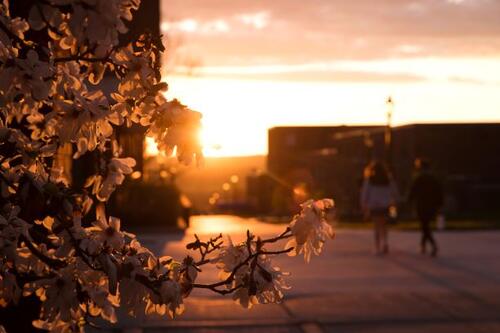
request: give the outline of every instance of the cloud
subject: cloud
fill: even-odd
[[[265,11],[261,11],[261,12],[254,13],[250,13],[238,15],[235,17],[244,24],[251,26],[254,28],[259,30],[264,28],[269,25],[270,16],[269,12]]]
[[[409,44],[402,44],[395,47],[394,50],[397,54],[408,54],[412,55],[420,53],[423,51],[423,47],[419,45]]]
[[[487,86],[489,85],[500,86],[500,81],[498,80],[486,80],[468,77],[454,76],[452,76],[448,78],[448,82],[455,83],[473,85]]]
[[[223,32],[229,32],[230,28],[229,24],[224,20],[222,19],[219,19],[212,21],[207,24],[206,29],[208,29],[208,31]]]
[[[175,30],[188,36],[183,42],[204,59],[203,63],[210,66],[233,65],[256,65],[256,59],[273,59],[268,62],[290,64],[342,60],[368,60],[396,58],[423,57],[462,58],[467,57],[500,58],[500,21],[497,16],[500,11],[500,1],[496,0],[358,0],[354,1],[336,0],[310,0],[306,1],[292,0],[161,0],[163,17]]]
[[[415,58],[375,60],[316,62],[297,64],[284,64],[245,66],[208,66],[200,68],[197,73],[202,76],[225,78],[238,78],[268,80],[311,81],[339,81],[362,82],[395,82],[400,83],[426,81],[495,85],[499,85],[500,69],[500,59],[496,60],[477,59],[473,58],[467,59],[423,58],[413,57]]]
[[[189,18],[178,21],[163,21],[160,27],[161,31],[165,33],[174,33],[178,32],[196,34],[194,33],[203,34],[211,34],[226,33],[231,30],[230,25],[226,21],[222,19],[218,19],[205,22],[199,22],[197,19]]]
[[[412,83],[426,80],[426,78],[416,75],[404,73],[390,73],[386,74],[382,73],[361,71],[311,71],[307,72],[291,72],[269,73],[250,73],[233,75],[231,74],[210,74],[210,78],[239,79],[273,81],[290,81],[313,82],[345,82],[356,83],[360,82],[367,83],[381,83],[385,82],[398,83]],[[200,76],[205,75],[201,73]]]
[[[193,19],[186,19],[172,25],[176,26],[176,28],[182,31],[189,32],[194,32],[198,30],[199,25],[197,21]]]
[[[264,80],[269,81],[302,81],[359,82],[396,82],[400,83],[421,81],[428,79],[415,73],[400,72],[396,69],[388,70],[385,72],[376,67],[368,68],[361,67],[357,68],[355,63],[332,62],[334,63],[310,63],[291,65],[272,65],[250,66],[226,66],[204,67],[198,69],[197,75],[202,76],[208,76],[212,78]],[[183,75],[187,72],[187,68],[179,67],[175,74]]]

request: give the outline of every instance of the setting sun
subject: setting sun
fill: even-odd
[[[238,155],[238,151],[230,151],[222,150],[221,142],[224,142],[226,138],[224,134],[225,129],[224,126],[216,127],[218,126],[212,126],[210,127],[203,127],[200,131],[198,136],[203,149],[204,156],[217,157]],[[158,156],[161,152],[158,147],[153,137],[147,136],[146,135],[144,143],[144,157],[153,157]]]
[[[171,76],[168,96],[179,98],[195,110],[202,112],[203,116],[202,121],[203,127],[200,135],[206,156],[229,156],[262,155],[267,153],[267,129],[277,126],[297,125],[302,126],[351,124],[383,124],[386,120],[386,109],[385,100],[389,95],[393,96],[395,102],[393,124],[398,125],[410,123],[484,121],[498,121],[498,107],[500,103],[497,85],[478,85],[472,82],[451,82],[437,78],[426,81],[404,82],[344,82],[265,80],[214,78],[207,76],[194,77],[182,76]],[[492,63],[490,73],[496,68]],[[496,65],[500,70],[500,62]]]
[[[207,6],[199,6],[183,1],[169,0],[162,3],[162,31],[175,45],[166,59],[164,68],[169,85],[168,97],[178,97],[187,105],[203,114],[203,132],[201,136],[207,156],[263,155],[267,153],[267,130],[277,126],[317,126],[367,124],[385,124],[385,99],[391,95],[395,101],[393,124],[444,122],[486,122],[499,120],[500,96],[498,90],[500,70],[499,46],[495,2],[462,0],[381,2],[369,1],[356,6],[349,1],[289,2],[262,3],[221,1],[220,11],[215,12]],[[358,6],[364,6],[373,14],[368,22]],[[170,14],[173,9],[178,14],[174,17]],[[466,16],[470,17],[466,24],[462,18]]]

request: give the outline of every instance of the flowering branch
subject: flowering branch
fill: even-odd
[[[32,45],[30,45],[24,41],[24,40],[14,33],[1,21],[0,22],[0,28],[7,36],[18,44],[24,47],[32,48]]]
[[[75,61],[80,62],[80,61],[92,63],[95,62],[105,63],[109,63],[114,64],[111,57],[113,53],[119,49],[118,47],[115,47],[110,50],[109,50],[105,56],[101,57],[96,57],[92,58],[92,57],[85,56],[85,54],[75,55],[65,57],[55,58],[53,59],[54,63],[59,63],[64,62]]]
[[[194,264],[198,267],[211,262],[205,257],[211,253],[217,250],[219,250],[223,243],[222,238],[222,233],[217,236],[212,238],[207,242],[201,242],[199,238],[195,233],[195,242],[190,243],[186,245],[186,249],[190,250],[194,250],[198,249],[200,254],[200,260]]]
[[[57,259],[51,258],[45,255],[34,246],[32,242],[28,240],[25,236],[20,236],[19,240],[25,243],[26,245],[33,254],[44,263],[49,266],[55,269],[59,269],[64,267],[67,265],[62,261]]]
[[[118,36],[126,32],[125,21],[132,20],[132,12],[138,8],[140,0],[110,0],[78,1],[39,0],[26,17],[11,17],[8,0],[0,3],[0,149],[0,306],[9,306],[30,295],[39,301],[39,319],[33,322],[34,327],[59,332],[83,332],[85,322],[96,317],[116,323],[115,309],[120,306],[133,316],[142,313],[175,316],[184,312],[184,300],[194,288],[205,289],[224,295],[231,294],[244,308],[259,303],[276,303],[281,301],[288,286],[283,272],[272,263],[273,258],[283,254],[294,255],[303,254],[306,261],[320,253],[324,242],[333,236],[333,230],[326,220],[326,211],[334,206],[332,200],[306,201],[287,229],[276,237],[261,239],[248,232],[245,242],[234,245],[230,238],[226,244],[221,234],[204,241],[197,236],[186,248],[197,256],[196,260],[189,255],[179,260],[166,256],[159,257],[141,245],[134,235],[123,231],[119,218],[105,215],[105,204],[116,189],[133,171],[135,160],[123,156],[115,136],[117,128],[141,125],[167,155],[175,152],[180,162],[189,163],[202,159],[198,137],[201,115],[176,100],[169,100],[163,95],[168,85],[161,81],[160,58],[163,47],[156,37],[146,34],[125,45],[119,45]],[[69,146],[73,152],[72,160],[96,152],[95,174],[87,175],[83,191],[65,178],[62,167],[57,163],[61,149]],[[213,265],[219,270],[219,280],[206,284],[196,282],[205,265]],[[119,78],[118,87],[108,95],[102,91],[100,84],[106,70]],[[289,240],[283,248],[270,248],[283,240]],[[43,36],[36,40],[29,40],[28,36]]]
[[[274,243],[280,240],[289,238],[293,236],[289,227],[287,227],[283,233],[276,237],[261,241],[263,244],[268,243]]]

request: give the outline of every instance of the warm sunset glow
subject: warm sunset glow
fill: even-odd
[[[204,155],[212,157],[235,156],[255,155],[262,154],[262,146],[265,145],[267,138],[264,125],[260,127],[258,123],[244,123],[240,121],[235,121],[223,120],[224,116],[220,117],[216,115],[210,115],[204,114],[203,125],[200,135]],[[231,113],[231,109],[226,112]]]
[[[276,1],[263,3],[218,1],[216,13],[211,8],[211,1],[200,7],[197,3],[183,0],[165,0],[162,4],[163,33],[183,40],[170,57],[165,69],[168,74],[169,96],[179,98],[186,104],[203,114],[202,142],[206,156],[262,155],[267,153],[267,130],[276,126],[315,126],[367,124],[384,124],[386,120],[386,98],[391,95],[395,100],[392,125],[437,122],[500,122],[500,96],[498,92],[500,72],[500,43],[496,13],[500,7],[499,2],[459,0],[435,1],[335,1],[299,2]],[[363,8],[372,14],[367,22],[365,12]],[[172,9],[178,14],[171,17]]]
[[[212,78],[208,76],[194,77],[171,76],[170,81],[170,89],[168,95],[179,98],[192,108],[203,113],[201,138],[205,156],[229,156],[262,155],[267,153],[267,132],[270,127],[285,125],[305,126],[351,124],[383,124],[386,120],[386,99],[390,94],[395,102],[392,123],[396,125],[419,122],[444,122],[499,121],[500,96],[496,84],[486,85],[464,82],[450,82],[437,77],[428,81],[418,81],[410,83],[386,82],[365,83],[345,82],[303,81],[231,79]],[[496,67],[492,64],[487,73],[491,73],[496,69],[500,73],[500,60]],[[412,62],[407,64],[412,69]]]
[[[147,137],[149,136],[145,137],[144,148],[144,157],[153,157],[158,155],[159,153],[159,151],[157,145],[152,137]]]
[[[251,137],[247,137],[250,141],[244,142],[241,137],[238,140],[238,144],[242,144],[250,149],[249,150],[240,152],[235,148],[234,150],[222,149],[222,143],[226,141],[229,133],[224,123],[215,123],[210,126],[205,125],[200,132],[200,141],[202,145],[204,155],[212,157],[229,156],[246,155],[254,153],[251,149],[252,146]],[[144,157],[153,157],[157,156],[161,153],[157,146],[157,145],[153,138],[146,135],[144,145]]]

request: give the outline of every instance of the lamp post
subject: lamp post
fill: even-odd
[[[367,166],[372,160],[373,162],[373,148],[374,144],[372,139],[370,131],[365,131],[363,134],[363,141],[366,148],[367,156]]]
[[[391,125],[394,108],[394,102],[391,96],[389,96],[386,101],[387,111],[387,121],[384,138],[385,148],[385,156],[387,167],[390,168],[392,167],[392,130]]]

